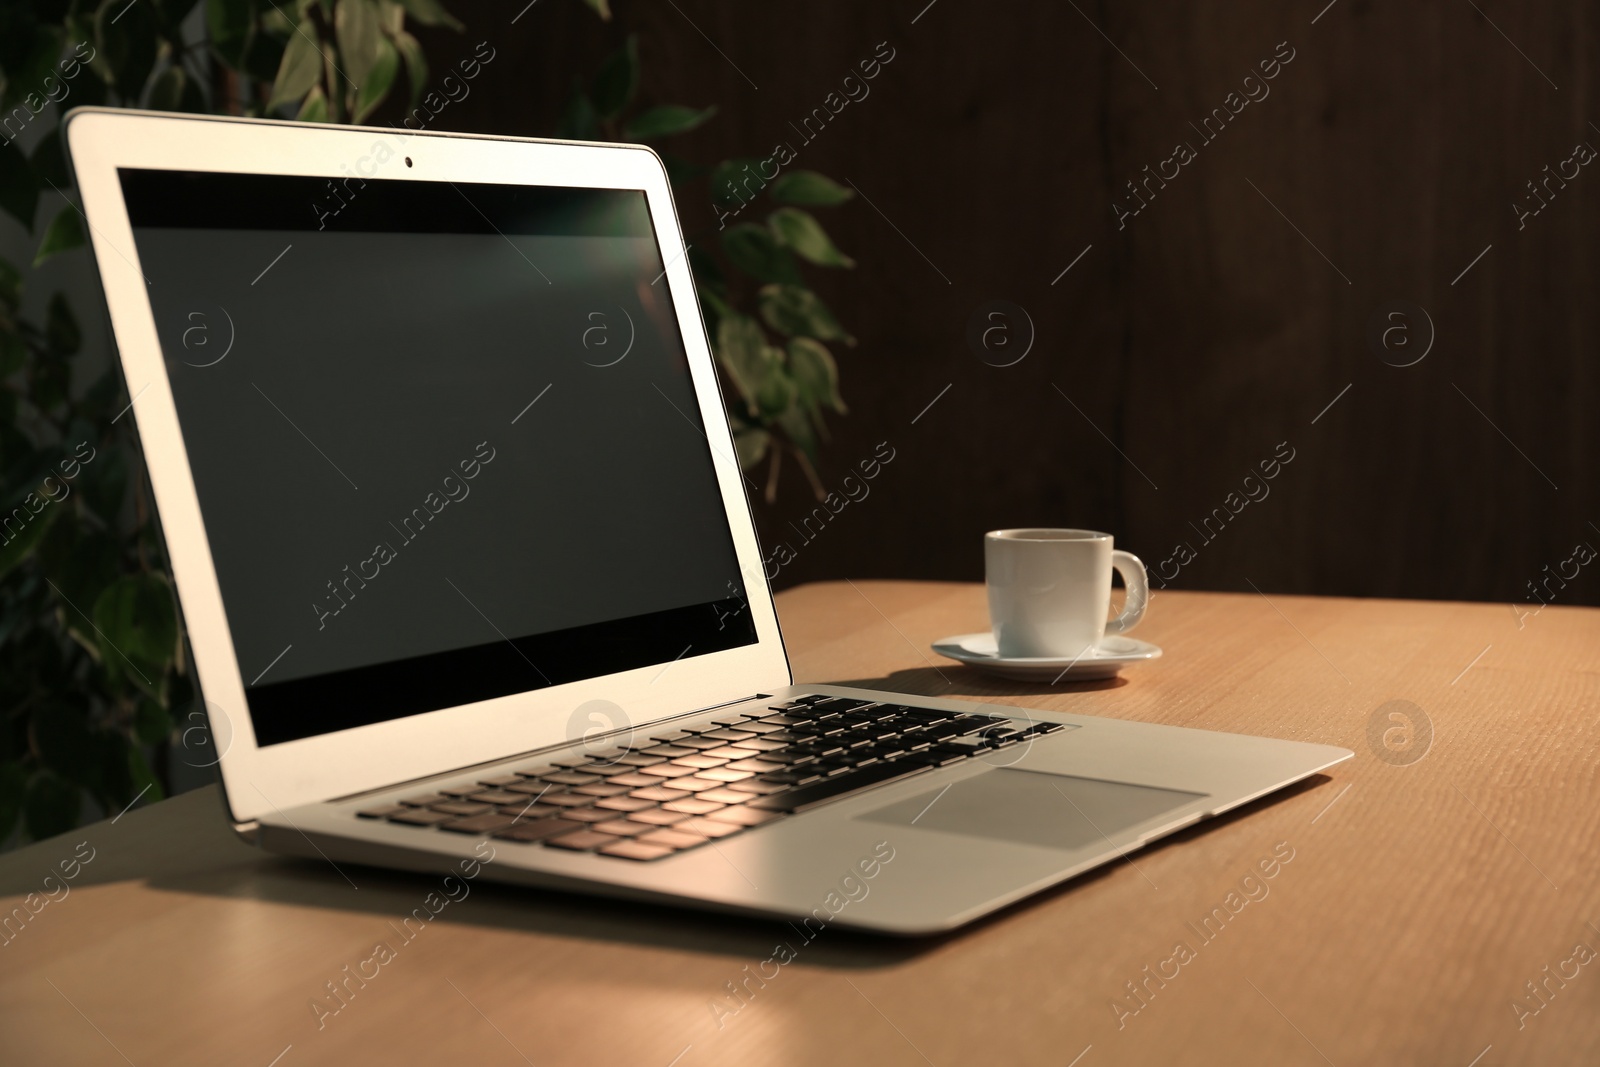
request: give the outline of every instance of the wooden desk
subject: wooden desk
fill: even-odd
[[[1600,611],[1553,607],[1520,621],[1507,606],[1158,593],[1140,635],[1165,646],[1165,659],[1128,671],[1122,684],[1067,688],[1000,682],[930,657],[928,642],[984,624],[980,586],[862,581],[799,587],[779,599],[796,676],[1345,745],[1358,753],[1331,776],[1182,835],[947,939],[913,945],[826,931],[719,1028],[711,1005],[794,933],[783,925],[586,901],[477,883],[319,1029],[309,1002],[435,888],[430,879],[355,868],[355,889],[326,865],[269,857],[233,840],[208,789],[0,857],[0,895],[7,913],[83,840],[95,851],[63,899],[45,906],[0,952],[0,1059],[9,1064],[375,1064],[695,1067],[702,1064],[1308,1064],[1594,1064],[1600,1057],[1600,917],[1595,841],[1600,837]],[[1432,722],[1431,750],[1404,752],[1369,741],[1369,717],[1389,700],[1412,701]],[[1195,932],[1217,906],[1238,909],[1210,942]],[[1240,883],[1276,850],[1293,854],[1269,879]]]

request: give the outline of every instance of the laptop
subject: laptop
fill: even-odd
[[[1343,748],[793,680],[667,174],[651,148],[79,108],[67,117],[66,138],[177,591],[231,825],[262,848],[324,863],[332,893],[374,865],[910,937],[950,930],[1351,757]]]

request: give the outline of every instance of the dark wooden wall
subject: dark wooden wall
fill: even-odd
[[[797,143],[800,166],[854,182],[867,197],[820,215],[859,267],[818,277],[817,287],[860,341],[840,359],[850,417],[837,420],[820,475],[830,486],[883,441],[897,452],[864,501],[850,505],[810,544],[789,528],[814,505],[792,468],[774,506],[758,505],[765,534],[790,540],[798,555],[778,584],[836,576],[979,578],[984,529],[1035,524],[1103,527],[1179,587],[1517,601],[1585,541],[1600,548],[1596,264],[1600,166],[1584,166],[1520,227],[1512,202],[1532,201],[1524,184],[1600,139],[1594,81],[1598,10],[1592,4],[1451,0],[1390,5],[1357,0],[1191,4],[974,4],[970,0],[717,4],[704,0],[617,0],[617,21],[604,25],[574,0],[541,0],[512,25],[522,3],[455,2],[467,33],[428,35],[436,66],[488,39],[499,55],[441,127],[547,136],[573,77],[589,75],[626,28],[640,34],[646,101],[719,105],[721,115],[674,147],[697,160],[766,154],[778,139]],[[967,345],[969,319],[995,298],[1024,307],[1037,333],[1031,352],[1014,367],[988,366]],[[791,128],[884,40],[896,50],[870,91],[803,148]],[[1120,227],[1111,202],[1183,142],[1197,154]],[[1211,143],[1194,129],[1269,58],[1294,55]],[[1368,340],[1369,324],[1400,300],[1413,306],[1397,324],[1421,362],[1391,367]],[[1207,516],[1262,488],[1243,481],[1286,442],[1294,457],[1218,533],[1197,531]],[[1600,603],[1599,562],[1557,591],[1560,603]],[[690,230],[712,223],[702,186],[679,204]],[[1175,571],[1180,542],[1195,554]]]

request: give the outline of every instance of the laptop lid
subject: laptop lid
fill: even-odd
[[[84,109],[68,116],[67,140],[213,735],[229,809],[235,821],[582,737],[589,701],[610,701],[632,725],[741,698],[791,679],[665,171],[648,148]]]

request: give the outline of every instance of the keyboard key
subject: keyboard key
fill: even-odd
[[[665,762],[665,756],[644,754],[640,752],[626,755],[612,761],[614,766],[642,768]]]
[[[616,840],[615,836],[586,829],[544,840],[547,846],[578,851],[590,851],[598,847],[614,843]]]
[[[504,791],[520,795],[536,795],[548,792],[558,792],[562,791],[560,787],[535,779],[523,779],[516,783],[507,784],[503,787]]]
[[[926,769],[926,765],[919,762],[909,765],[904,761],[881,763],[777,794],[757,797],[748,803],[757,810],[792,812],[803,811],[853,793],[861,789],[906,777]]]
[[[617,812],[592,807],[565,809],[562,814],[563,818],[583,823],[596,823],[617,818]]]
[[[610,797],[624,794],[628,791],[628,787],[624,785],[616,785],[608,783],[574,787],[569,791],[576,794],[598,797]]]
[[[548,818],[527,822],[520,822],[515,826],[494,833],[493,837],[524,842],[534,842],[583,828],[583,824],[559,818]]]
[[[727,769],[735,771],[745,771],[758,774],[785,769],[783,764],[769,761],[762,759],[750,758],[726,764]]]
[[[543,780],[547,782],[566,785],[581,785],[594,784],[600,780],[600,776],[572,771],[565,771],[544,775]]]
[[[788,742],[759,737],[735,742],[730,747],[757,752],[781,749],[787,746]]]
[[[654,742],[663,743],[676,743],[682,739],[693,736],[691,733],[683,731],[675,731],[667,733],[655,735],[650,739]]]
[[[748,731],[732,729],[722,729],[705,733],[701,736],[711,739],[716,739],[728,742],[747,739],[756,735]]]
[[[729,785],[730,790],[746,794],[746,800],[749,794],[763,795],[780,793],[788,790],[790,786],[767,782],[752,778]]]
[[[534,778],[542,776],[546,774],[557,772],[560,768],[547,764],[542,764],[521,768],[516,768],[515,773],[523,777]]]
[[[623,819],[616,819],[593,824],[590,828],[596,831],[622,837],[630,837],[653,831],[658,828],[654,825]]]
[[[650,799],[644,799],[628,796],[609,798],[597,801],[594,806],[597,809],[615,812],[633,812],[649,809],[656,806],[656,800]]]
[[[486,814],[463,818],[440,824],[440,829],[469,834],[486,834],[505,829],[517,823],[516,818],[492,812]]]
[[[703,844],[708,840],[705,836],[662,828],[640,836],[634,840],[645,843],[680,850],[688,849]]]
[[[737,748],[727,745],[707,750],[702,754],[710,756],[732,760],[747,758],[751,758],[753,754],[749,750]]]
[[[448,797],[457,798],[465,797],[473,793],[480,791],[482,787],[473,782],[465,785],[459,785],[439,788],[439,792]]]
[[[720,822],[705,818],[695,818],[676,825],[675,829],[684,832],[694,833],[709,838],[717,838],[731,835],[742,831],[747,828],[734,822]]]
[[[657,802],[681,799],[690,794],[686,791],[666,788],[660,785],[654,785],[649,787],[634,790],[627,795],[631,798],[652,802]]]
[[[721,783],[731,783],[751,777],[753,772],[733,770],[725,767],[698,772],[695,777],[709,781]]]
[[[600,848],[599,852],[604,855],[638,861],[647,861],[659,859],[672,854],[674,849],[657,845],[649,845],[633,840],[622,840]]]
[[[634,821],[660,826],[667,826],[684,820],[690,816],[685,813],[656,808],[632,813],[628,817]]]
[[[697,750],[664,744],[651,746],[643,750],[644,754],[662,757],[669,759],[689,755]]]
[[[697,770],[692,767],[680,766],[670,763],[661,763],[663,764],[642,769],[640,774],[665,779],[675,778],[695,774]]]
[[[565,808],[575,808],[589,805],[594,802],[596,798],[579,794],[563,793],[547,794],[542,797],[542,803]]]
[[[523,776],[512,774],[478,780],[480,785],[496,788],[501,788],[505,786],[521,782]]]
[[[726,807],[705,816],[707,820],[734,824],[747,827],[756,826],[780,817],[779,812],[765,811],[744,805]]]
[[[702,754],[675,758],[671,762],[676,765],[698,769],[708,769],[726,764],[730,761],[725,757],[713,757]]]
[[[695,799],[724,804],[731,804],[742,803],[749,799],[752,794],[748,791],[743,792],[730,789],[717,788],[695,794]]]
[[[507,804],[496,809],[500,814],[507,815],[522,819],[535,819],[564,810],[555,806],[537,803]]]
[[[750,720],[741,724],[740,728],[760,735],[767,734],[781,730],[781,726],[775,724],[771,724],[761,720]]]
[[[587,754],[569,756],[552,760],[552,765],[556,768],[566,770],[580,768],[591,762],[591,756]]]
[[[409,797],[400,798],[399,803],[403,805],[414,807],[427,807],[433,804],[446,801],[450,799],[442,794],[436,793],[421,794]]]
[[[659,777],[645,775],[641,773],[629,773],[610,777],[606,780],[606,784],[622,786],[632,789],[660,783]]]
[[[723,808],[725,804],[703,800],[698,795],[679,800],[663,803],[662,808],[667,811],[683,813],[687,815],[703,815]]]
[[[495,789],[472,793],[468,799],[480,803],[496,805],[516,802],[525,798],[516,793]]]
[[[361,810],[357,812],[357,817],[369,819],[383,819],[410,811],[411,809],[403,805],[386,805],[381,807]]]
[[[481,804],[464,801],[447,801],[431,805],[432,810],[459,817],[483,814],[492,810],[490,805]]]
[[[724,784],[718,781],[704,778],[697,775],[666,780],[662,780],[663,787],[684,792],[697,792],[718,787]]]
[[[451,820],[457,817],[446,813],[417,808],[409,808],[404,811],[389,817],[389,822],[420,826],[434,826]]]
[[[685,737],[674,742],[675,746],[699,750],[711,749],[719,747],[724,743],[720,740],[698,737]]]
[[[776,714],[763,717],[759,721],[763,723],[780,727],[787,727],[797,725],[806,722],[807,720],[782,714]]]
[[[781,785],[803,785],[824,778],[821,774],[813,770],[785,770],[760,775],[760,781]]]

